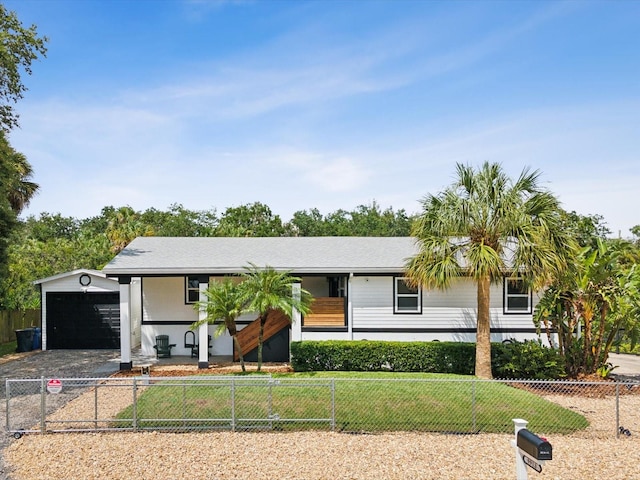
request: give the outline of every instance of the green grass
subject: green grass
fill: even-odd
[[[0,357],[13,353],[15,353],[17,348],[17,341],[13,341],[6,343],[0,344]]]
[[[526,391],[498,382],[471,381],[472,377],[450,375],[374,372],[311,372],[313,373],[273,374],[271,386],[266,383],[269,379],[244,377],[235,383],[233,401],[229,381],[163,381],[153,384],[140,395],[137,402],[137,426],[143,428],[231,428],[230,418],[235,418],[235,429],[272,428],[280,430],[329,429],[332,415],[331,398],[331,379],[335,379],[335,430],[352,432],[417,431],[456,433],[512,433],[514,418],[525,418],[536,431],[546,433],[567,433],[586,428],[589,424],[584,417]],[[132,427],[133,405],[118,414],[120,427]]]

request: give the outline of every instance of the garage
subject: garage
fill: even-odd
[[[36,281],[41,291],[42,331],[42,349],[120,349],[120,309],[119,286],[117,281],[96,270],[81,269]]]
[[[119,294],[105,292],[93,293],[50,292],[46,296],[46,308],[47,314],[46,331],[48,342],[47,349],[116,349],[120,347],[120,315]]]

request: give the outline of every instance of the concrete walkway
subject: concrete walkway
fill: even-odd
[[[608,360],[612,365],[616,367],[612,372],[612,375],[621,377],[637,379],[640,380],[640,356],[635,355],[610,353]]]

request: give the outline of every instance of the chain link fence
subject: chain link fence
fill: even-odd
[[[74,431],[136,431],[149,430],[179,432],[226,429],[234,431],[260,430],[285,431],[316,429],[360,434],[384,432],[418,431],[454,434],[512,433],[514,418],[526,418],[537,433],[548,435],[558,434],[594,438],[608,438],[640,432],[640,381],[611,382],[525,381],[504,380],[389,378],[273,377],[257,376],[124,377],[120,378],[6,379],[6,430],[14,434]]]

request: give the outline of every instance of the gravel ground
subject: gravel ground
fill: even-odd
[[[513,479],[515,475],[515,456],[508,435],[451,436],[414,433],[370,435],[307,432],[291,433],[229,433],[172,434],[152,433],[121,434],[68,434],[24,437],[10,446],[5,453],[6,461],[15,468],[10,477],[16,480],[77,478],[82,479],[145,479],[168,478],[234,479],[262,478],[268,479]],[[554,460],[544,465],[542,474],[530,473],[541,479],[594,479],[605,478],[628,479],[638,478],[639,442],[635,437],[605,440],[556,437],[551,440],[554,447]]]
[[[43,435],[27,435],[18,440],[11,440],[3,455],[12,480],[51,479],[115,479],[196,478],[221,480],[254,478],[301,479],[515,479],[515,455],[510,443],[512,435],[482,434],[469,436],[414,433],[364,435],[322,432],[270,433],[236,433],[228,432],[179,434],[147,432],[143,433],[72,433]],[[585,415],[592,424],[587,431],[567,436],[555,435],[549,439],[554,448],[554,460],[546,463],[541,474],[530,471],[531,479],[640,479],[640,432],[616,438],[610,427],[615,424],[614,397],[588,398],[563,395],[547,395],[548,399]],[[93,392],[89,391],[67,403],[55,413],[55,419],[82,418],[93,408]],[[640,394],[622,397],[625,425],[640,427]],[[124,407],[129,401],[128,397],[114,397],[109,400],[100,398],[102,419]],[[190,373],[170,367],[154,368],[153,375],[173,375]]]

